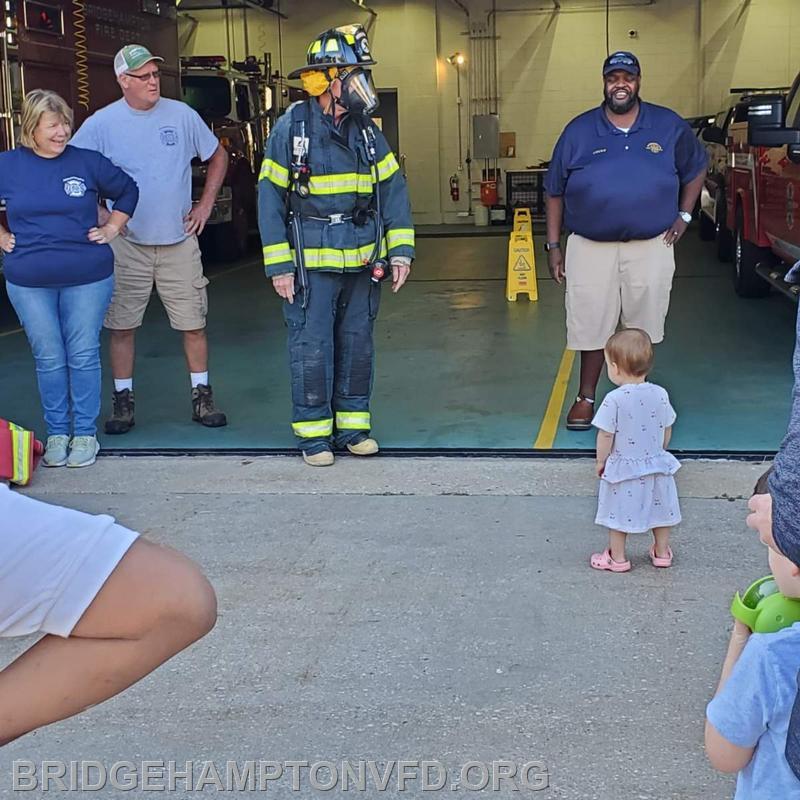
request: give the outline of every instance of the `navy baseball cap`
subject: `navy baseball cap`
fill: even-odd
[[[637,76],[641,74],[640,64],[637,58],[633,53],[626,51],[618,51],[609,55],[604,62],[602,73],[604,76],[614,71],[621,70]]]

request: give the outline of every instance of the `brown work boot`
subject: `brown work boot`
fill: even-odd
[[[192,419],[208,427],[219,427],[227,425],[226,415],[215,407],[213,399],[213,393],[210,385],[199,384],[192,389]]]
[[[106,434],[114,435],[127,433],[135,424],[134,415],[135,402],[134,397],[134,391],[127,389],[120,391],[114,391],[112,399],[112,413],[110,418],[105,421],[104,429]]]
[[[566,427],[570,430],[582,431],[591,429],[591,425],[594,414],[594,399],[579,395],[578,394],[567,416]]]

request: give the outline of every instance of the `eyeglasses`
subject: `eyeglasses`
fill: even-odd
[[[160,70],[155,70],[142,75],[137,75],[130,73],[125,73],[127,77],[135,78],[143,82],[147,82],[151,79],[160,80],[161,74]]]

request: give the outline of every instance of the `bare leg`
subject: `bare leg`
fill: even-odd
[[[216,620],[216,598],[212,587],[194,563],[176,551],[139,539],[130,548],[77,624],[69,638],[45,636],[0,673],[0,746],[42,726],[70,717],[121,692],[211,630]]]
[[[582,396],[594,399],[596,394],[596,390],[603,367],[605,363],[604,350],[596,350],[594,351],[582,351],[581,356],[580,379],[580,388],[579,392]]]
[[[110,358],[113,378],[120,380],[129,379],[133,377],[135,350],[135,329],[127,330],[110,330]]]
[[[581,398],[595,399],[597,385],[605,362],[603,350],[581,351],[580,383],[579,394]],[[575,400],[569,411],[567,417],[567,425],[573,429],[584,430],[590,429],[595,410],[595,404],[591,403],[586,400]]]
[[[670,527],[653,528],[653,532],[655,543],[655,556],[661,558],[667,558],[669,554]]]
[[[619,531],[609,529],[609,545],[612,560],[618,562],[622,562],[626,561],[625,549],[627,534]]]
[[[206,372],[208,369],[208,350],[206,332],[204,328],[199,330],[189,331],[183,331],[183,342],[185,355],[188,368],[190,372]]]

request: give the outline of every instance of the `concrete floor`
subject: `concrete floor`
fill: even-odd
[[[685,522],[674,538],[676,562],[672,570],[654,570],[647,561],[645,539],[632,542],[633,571],[623,576],[589,569],[589,554],[603,545],[604,533],[593,525],[596,485],[590,460],[566,460],[341,458],[333,470],[309,471],[296,457],[103,458],[90,471],[40,470],[30,495],[93,512],[107,512],[150,537],[190,553],[206,570],[219,594],[220,621],[212,634],[125,694],[82,715],[26,737],[0,750],[0,798],[12,797],[10,767],[14,759],[98,760],[108,767],[118,761],[195,761],[195,782],[206,760],[224,773],[227,761],[282,761],[437,760],[450,770],[445,792],[467,761],[544,762],[549,786],[539,791],[483,790],[491,796],[618,800],[721,800],[732,796],[733,782],[708,768],[702,748],[704,706],[714,690],[726,645],[731,594],[767,572],[765,550],[744,524],[746,500],[763,464],[689,461],[678,474]],[[385,793],[371,779],[361,797],[430,797],[417,778],[399,792],[395,772]],[[287,776],[270,784],[268,797],[332,796],[313,789],[306,769],[295,792]],[[24,640],[0,641],[0,663],[6,663],[31,643]],[[151,797],[140,789],[93,791],[92,797]]]

